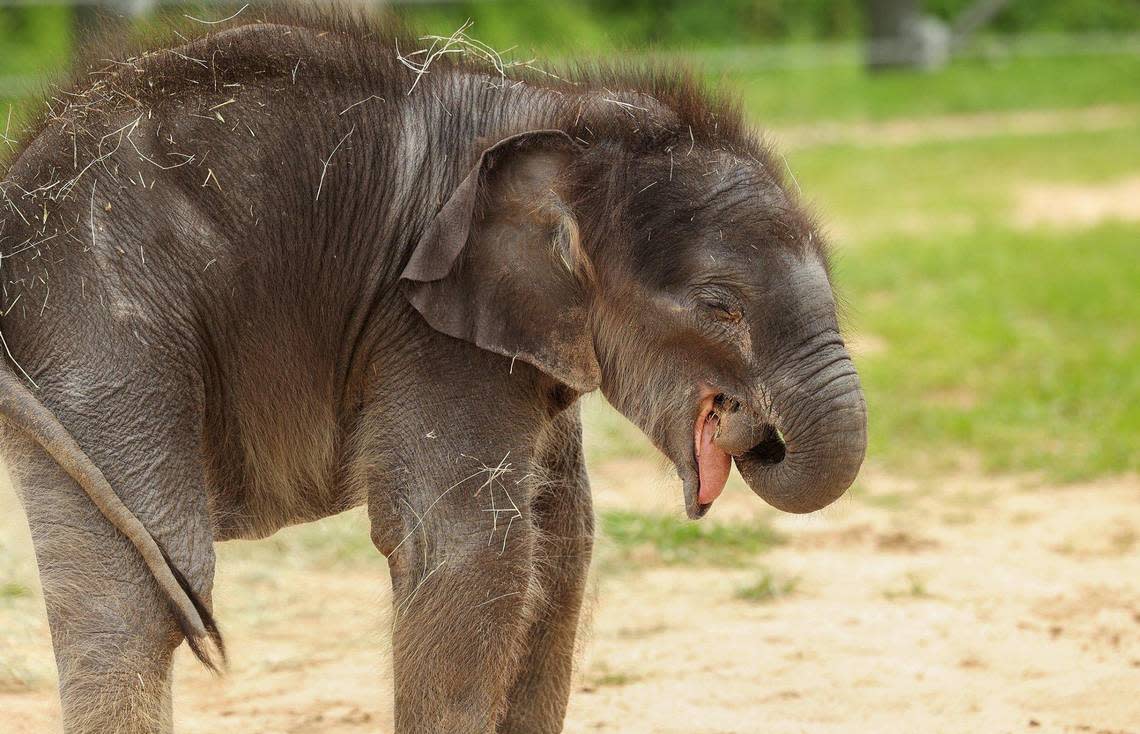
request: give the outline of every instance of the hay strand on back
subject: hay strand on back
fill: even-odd
[[[200,19],[187,14],[183,14],[183,17],[195,22],[206,25],[214,25],[223,24],[236,18],[249,8],[249,4],[246,4],[230,16],[219,20],[212,21]]]

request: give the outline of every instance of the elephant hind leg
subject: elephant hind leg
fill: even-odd
[[[173,652],[183,636],[163,597],[131,544],[106,523],[69,477],[44,455],[21,462],[17,475],[33,538],[56,659],[65,732],[71,734],[110,732],[137,734],[171,731],[170,672]]]
[[[68,734],[163,734],[172,731],[171,675],[173,652],[185,638],[166,598],[133,545],[107,521],[80,488],[51,458],[29,440],[7,436],[5,443],[14,479],[28,518],[37,559],[58,671],[64,730]],[[180,514],[183,497],[170,497],[170,488],[185,489],[193,474],[188,474],[175,454],[150,447],[151,456],[165,456],[167,460],[129,468],[102,456],[111,482],[143,489],[123,498],[146,526],[164,529],[155,536],[170,551],[174,567],[188,569],[187,584],[205,596],[213,570],[213,550],[206,521],[171,529],[164,513]],[[169,501],[156,504],[153,499],[164,492]]]

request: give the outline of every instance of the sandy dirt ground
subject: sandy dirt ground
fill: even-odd
[[[854,496],[810,517],[778,516],[734,480],[709,522],[772,522],[788,542],[741,565],[700,557],[682,565],[662,565],[649,550],[596,576],[566,731],[644,733],[1065,732],[1103,734],[1140,734],[1140,478],[1127,477],[1069,486],[1047,486],[1030,479],[951,478],[905,481],[870,468]],[[320,540],[307,539],[318,560],[303,558],[304,545],[289,542],[293,529],[282,540],[223,547],[219,570],[219,613],[231,646],[232,671],[213,679],[181,650],[176,670],[176,716],[182,732],[349,733],[391,731],[391,691],[387,657],[387,572],[380,558],[339,563],[320,552]],[[0,567],[9,592],[0,599],[0,730],[13,734],[58,731],[52,660],[26,529],[10,488],[0,488]],[[677,492],[658,467],[642,461],[616,461],[595,468],[598,507],[677,512]],[[744,601],[738,595],[765,571],[789,589],[767,601]],[[365,518],[358,513],[336,522],[358,528],[366,545]],[[600,540],[599,556],[613,555],[612,541]]]
[[[936,141],[942,142],[1008,135],[1017,136],[1051,134],[1070,131],[1093,132],[1133,125],[1140,111],[1135,105],[1096,105],[1082,108],[989,112],[879,121],[854,122],[850,121],[828,121],[776,128],[768,131],[781,150],[789,151],[807,147],[841,144],[860,146],[903,146]]]
[[[1023,186],[1018,193],[1014,219],[1018,226],[1028,228],[1045,226],[1062,229],[1088,227],[1110,220],[1133,222],[1140,221],[1140,176],[1131,176],[1101,185],[1041,184]]]

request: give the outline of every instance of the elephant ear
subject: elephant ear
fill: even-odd
[[[433,328],[509,358],[524,361],[579,392],[590,392],[600,384],[600,371],[588,322],[589,301],[593,286],[592,269],[580,246],[577,221],[559,193],[561,172],[580,154],[577,145],[562,131],[542,130],[513,135],[488,147],[425,231],[400,278],[406,297]]]

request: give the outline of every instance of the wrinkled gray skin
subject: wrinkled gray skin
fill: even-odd
[[[332,33],[264,25],[228,31],[118,67],[47,123],[10,167],[1,198],[5,338],[17,362],[39,384],[33,398],[51,411],[94,465],[42,449],[48,416],[12,387],[7,412],[32,411],[3,435],[33,532],[59,669],[65,728],[70,733],[170,731],[170,654],[186,635],[197,641],[201,627],[126,536],[74,478],[99,471],[180,573],[208,619],[216,540],[257,537],[367,503],[375,545],[389,559],[393,585],[397,732],[558,732],[562,726],[594,525],[576,399],[595,388],[642,428],[678,469],[690,517],[703,515],[693,435],[705,399],[716,404],[717,440],[758,495],[785,511],[812,512],[840,496],[856,476],[865,448],[865,413],[859,383],[840,336],[821,242],[766,152],[733,116],[682,84],[605,75],[570,86],[535,79],[516,85],[442,58],[408,95],[414,76],[363,31],[334,24]]]

